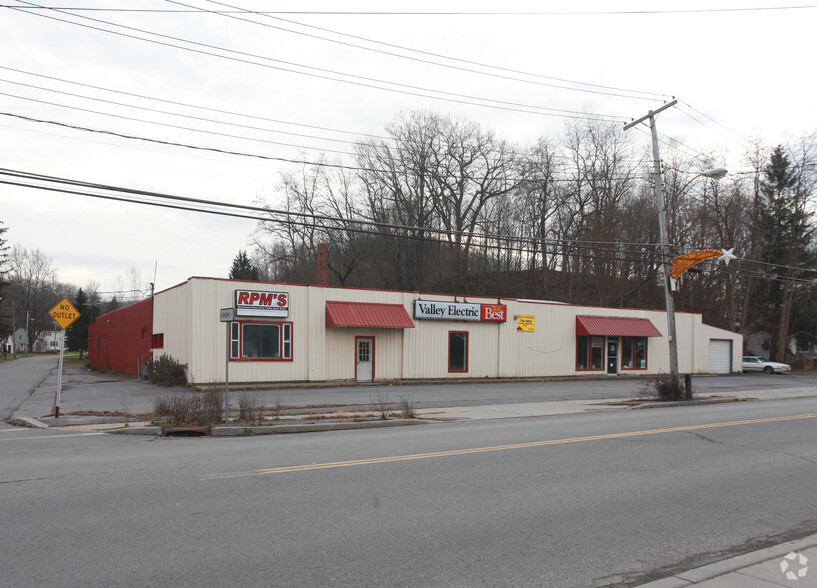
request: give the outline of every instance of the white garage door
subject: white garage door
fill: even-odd
[[[731,372],[731,365],[732,343],[730,340],[714,340],[710,340],[709,355],[709,372],[712,374],[727,374]]]

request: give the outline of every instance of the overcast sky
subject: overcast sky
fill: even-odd
[[[171,1],[93,0],[49,2],[44,5],[109,9],[60,11],[36,9],[28,2],[5,0],[0,9],[0,134],[0,168],[174,195],[250,205],[262,197],[274,199],[280,172],[293,168],[292,160],[344,159],[356,138],[378,134],[402,110],[421,109],[473,120],[524,147],[542,136],[559,136],[570,117],[591,112],[619,122],[640,117],[675,96],[680,104],[658,115],[659,132],[680,141],[688,153],[714,149],[723,154],[721,164],[734,169],[748,138],[760,137],[772,145],[816,131],[814,37],[817,5],[771,1],[518,1],[495,2],[438,0],[433,2],[278,0]],[[127,271],[134,267],[160,291],[193,276],[226,277],[236,252],[247,248],[256,222],[4,185],[0,185],[0,213],[9,243],[40,249],[54,259],[60,281],[82,286],[94,280],[107,292],[124,285]],[[159,141],[258,155],[250,157],[164,144]],[[641,130],[632,139],[648,147],[649,135]],[[241,10],[277,12],[249,15]]]

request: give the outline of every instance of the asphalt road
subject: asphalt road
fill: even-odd
[[[343,586],[625,586],[817,530],[817,398],[716,405],[253,438],[163,439],[0,428],[0,549],[3,586],[144,586],[148,585]]]
[[[4,421],[10,417],[30,395],[39,384],[45,380],[51,370],[58,366],[58,357],[51,355],[31,357],[14,361],[3,361],[0,365],[0,421]]]
[[[647,380],[639,378],[603,377],[595,379],[573,379],[524,382],[478,382],[444,383],[429,385],[419,384],[369,385],[340,388],[293,389],[257,391],[268,404],[279,395],[285,403],[303,406],[312,404],[319,405],[334,403],[367,405],[384,397],[393,403],[407,397],[419,408],[431,408],[453,406],[477,406],[497,404],[578,400],[622,399],[636,397],[644,393]],[[817,375],[802,374],[790,375],[768,375],[755,373],[720,376],[696,376],[692,379],[695,396],[730,395],[741,392],[817,386]]]

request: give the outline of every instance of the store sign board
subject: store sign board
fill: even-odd
[[[535,332],[535,315],[521,315],[517,315],[517,331],[522,332]]]
[[[414,300],[414,319],[422,319],[485,322],[506,322],[507,310],[506,305],[493,305],[469,303],[446,302]]]
[[[289,307],[289,297],[287,292],[271,292],[240,290],[235,290],[235,309],[237,317],[287,318]]]
[[[507,309],[505,305],[492,305],[482,304],[481,307],[481,320],[489,322],[506,322]]]

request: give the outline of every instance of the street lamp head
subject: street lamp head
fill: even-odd
[[[719,180],[726,176],[729,171],[725,168],[716,168],[703,172],[701,175],[708,178]]]

